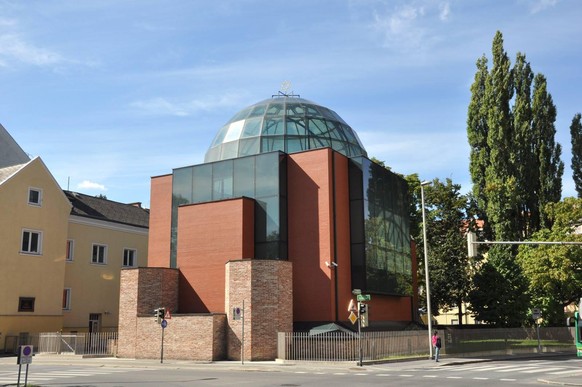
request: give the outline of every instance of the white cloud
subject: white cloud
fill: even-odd
[[[26,42],[16,35],[12,34],[0,35],[0,58],[4,59],[4,62],[9,61],[13,61],[40,66],[56,64],[63,61],[64,59],[60,54],[41,48],[36,47]]]
[[[448,2],[444,2],[439,5],[440,11],[439,17],[441,21],[446,21],[449,19],[451,12],[450,7],[450,3]]]
[[[130,106],[149,114],[156,115],[189,116],[201,111],[211,111],[215,109],[226,107],[236,109],[240,108],[241,103],[244,99],[241,94],[231,93],[218,96],[211,96],[206,99],[198,99],[187,101],[170,101],[164,98],[160,97],[132,102]]]
[[[531,5],[530,7],[531,13],[537,13],[542,11],[548,8],[553,7],[558,3],[558,0],[534,0]]]
[[[105,191],[108,189],[102,184],[101,184],[87,180],[85,180],[78,184],[77,185],[77,189],[85,189],[94,190]]]

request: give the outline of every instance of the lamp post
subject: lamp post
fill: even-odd
[[[432,184],[433,183],[429,181],[425,181],[420,183],[421,193],[422,219],[423,225],[423,232],[424,254],[425,270],[426,292],[426,302],[428,318],[428,328],[429,350],[429,359],[432,359],[433,353],[432,341],[431,337],[432,331],[432,316],[431,312],[430,291],[429,270],[427,248],[426,216],[425,215],[424,188],[424,186]]]

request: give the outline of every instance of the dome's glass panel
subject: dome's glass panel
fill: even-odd
[[[289,153],[299,152],[307,150],[329,147],[349,157],[360,156],[368,156],[356,134],[337,113],[325,107],[301,98],[284,96],[265,100],[242,110],[236,114],[220,129],[206,154],[205,162],[209,162],[274,151],[283,151]]]

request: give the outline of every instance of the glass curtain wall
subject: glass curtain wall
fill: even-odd
[[[407,183],[403,179],[364,157],[349,159],[350,178],[351,247],[352,263],[352,280],[353,288],[359,288],[371,293],[375,293],[407,296],[412,295],[412,271],[407,196]]]
[[[175,169],[173,173],[170,267],[177,268],[177,238],[178,206],[186,204],[208,202],[240,197],[247,197],[255,199],[255,259],[287,259],[287,195],[286,156],[280,152],[272,152],[263,154]]]

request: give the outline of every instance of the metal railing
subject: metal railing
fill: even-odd
[[[429,347],[426,330],[412,331],[362,332],[361,343],[358,334],[339,331],[316,334],[305,332],[278,333],[278,359],[290,360],[321,361],[327,362],[342,361],[359,361],[360,344],[362,348],[362,360],[371,361],[400,358],[429,356]],[[539,332],[539,343],[536,328],[487,328],[459,329],[447,327],[439,330],[443,339],[442,354],[450,354],[461,356],[479,353],[516,353],[522,351],[546,351],[575,349],[573,331],[570,327],[540,327]]]
[[[359,359],[360,344],[362,348],[362,360],[378,360],[387,358],[419,356],[428,355],[429,351],[426,331],[388,331],[386,332],[365,332],[361,334],[361,341],[356,333],[338,332],[330,332],[312,335],[306,332],[279,333],[278,357],[282,359],[293,360],[326,361],[330,362],[337,361],[355,361]]]
[[[16,352],[19,345],[33,345],[34,352],[38,354],[69,354],[91,356],[115,356],[117,352],[117,346],[118,332],[76,333],[70,333],[51,332],[47,333],[28,334],[25,338],[21,338],[14,336],[14,340],[10,340],[11,345],[5,349]]]

